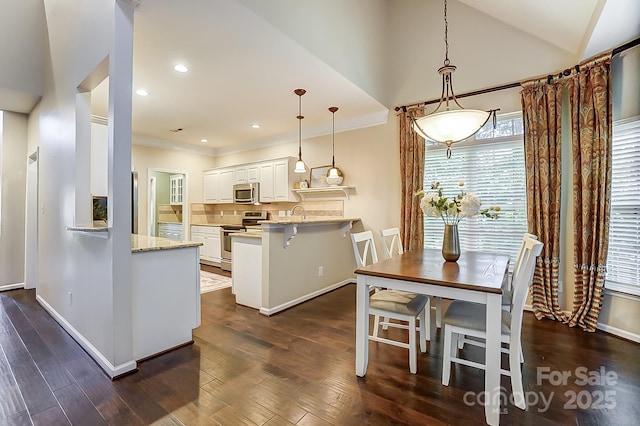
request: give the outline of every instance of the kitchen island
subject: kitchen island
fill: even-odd
[[[133,234],[131,238],[132,266],[133,356],[138,361],[192,342],[192,330],[200,325],[200,291],[199,248],[202,242],[181,241],[164,238]]]
[[[252,302],[243,304],[258,308],[262,315],[271,315],[350,283],[354,280],[353,272],[356,268],[349,231],[360,232],[363,227],[359,218],[327,217],[304,219],[290,217],[280,220],[261,221],[262,233],[257,236],[234,234],[233,265],[232,277],[242,271],[250,270],[259,271],[261,281],[234,279],[234,294],[249,295]],[[252,287],[248,289],[241,286],[246,283]],[[242,296],[240,300],[248,300]]]

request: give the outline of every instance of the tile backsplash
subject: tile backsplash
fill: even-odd
[[[240,224],[242,212],[250,210],[267,211],[269,214],[269,219],[277,220],[280,211],[288,212],[294,206],[300,204],[305,208],[307,218],[318,217],[344,217],[344,205],[342,200],[332,200],[330,201],[313,201],[291,202],[274,203],[264,204],[258,206],[237,204],[214,204],[192,203],[190,207],[190,223],[195,225],[202,224]],[[301,215],[299,208],[294,214]]]

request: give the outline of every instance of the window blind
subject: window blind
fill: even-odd
[[[521,135],[512,137],[508,141],[501,137],[498,142],[485,139],[482,143],[476,142],[471,145],[454,145],[451,158],[447,159],[445,153],[446,149],[439,146],[430,146],[426,147],[424,182],[424,192],[429,192],[433,181],[444,185],[444,194],[450,198],[459,193],[458,182],[464,181],[464,190],[476,194],[482,202],[482,208],[498,205],[501,209],[499,219],[495,220],[479,217],[463,218],[458,226],[461,250],[486,251],[507,254],[516,259],[523,235],[527,230],[526,199],[526,184],[523,139]],[[442,219],[424,215],[424,245],[429,248],[441,248],[444,226]]]
[[[612,176],[610,221],[606,279],[605,287],[624,292],[640,295],[640,117],[613,122],[612,157]]]

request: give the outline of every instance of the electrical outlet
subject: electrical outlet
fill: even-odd
[[[319,266],[318,271],[318,276],[323,276],[323,266]]]
[[[286,216],[286,212],[284,211],[279,211],[278,215],[280,216],[278,217],[284,217]]]
[[[224,215],[224,211],[221,210],[220,212],[220,216],[223,217]]]
[[[72,303],[72,292],[68,292],[68,302],[70,306]]]

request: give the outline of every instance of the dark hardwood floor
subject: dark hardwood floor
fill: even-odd
[[[484,424],[484,408],[478,403],[484,386],[483,372],[467,367],[454,365],[450,387],[441,386],[441,335],[439,331],[428,346],[428,354],[419,354],[418,375],[409,374],[407,350],[371,342],[369,366],[365,379],[354,376],[355,286],[349,285],[269,318],[236,304],[229,288],[202,295],[202,325],[194,331],[194,344],[140,363],[138,372],[112,382],[91,359],[36,302],[34,290],[16,290],[0,293],[0,425],[98,425],[102,424],[125,425],[393,425]],[[503,405],[502,424],[555,425],[636,425],[640,416],[640,345],[600,332],[586,333],[552,321],[538,321],[527,312],[524,323],[524,383],[529,406],[524,412],[509,402],[510,383],[506,376],[502,380],[507,400]],[[580,383],[582,367],[591,372],[592,384]],[[551,381],[540,377],[535,367],[547,367]],[[564,370],[572,374],[565,382],[555,381]],[[475,348],[465,349],[467,355],[479,357],[482,352]]]

